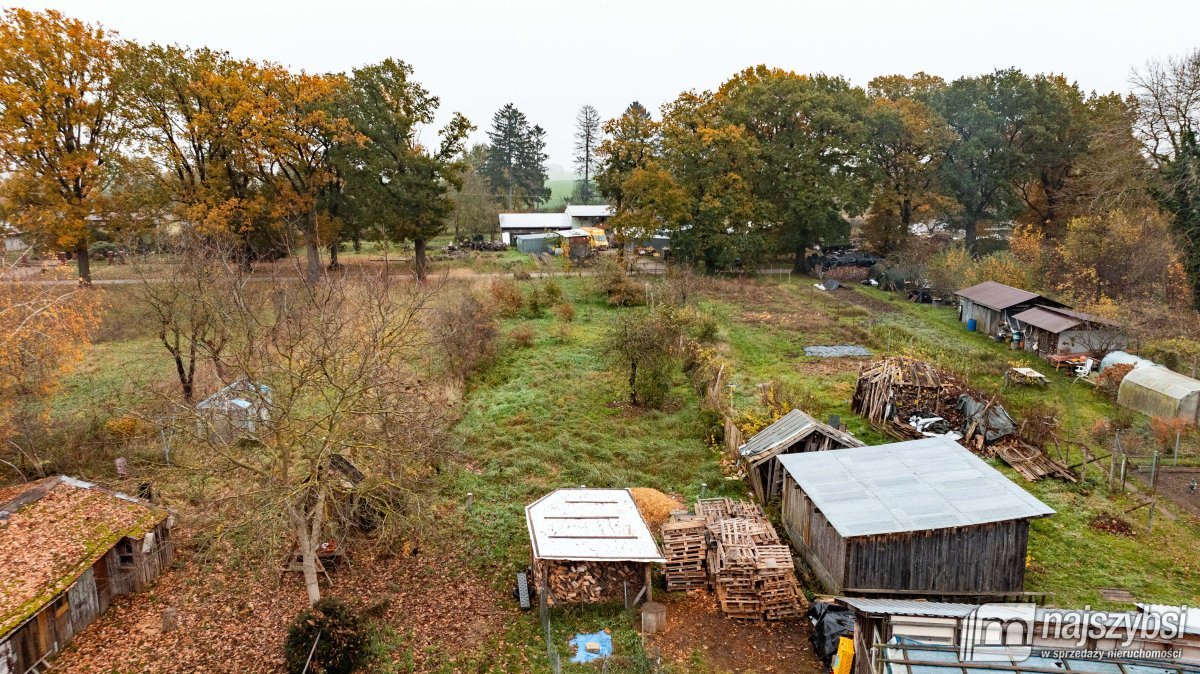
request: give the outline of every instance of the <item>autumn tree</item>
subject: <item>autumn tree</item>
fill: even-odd
[[[354,135],[340,145],[336,159],[349,206],[348,217],[367,224],[393,241],[412,241],[415,249],[414,269],[418,281],[426,278],[428,240],[444,232],[454,205],[450,191],[462,185],[462,173],[465,167],[461,160],[465,138],[473,128],[464,116],[455,113],[446,127],[438,131],[440,142],[436,148],[425,148],[420,141],[421,131],[433,122],[440,101],[413,79],[412,67],[405,63],[388,59],[383,62],[354,70],[340,113],[345,116]]]
[[[455,205],[452,216],[455,240],[476,236],[486,236],[493,239],[497,233],[499,209],[496,196],[493,194],[484,171],[488,147],[484,145],[475,145],[465,151],[460,159],[464,167],[461,184],[452,191],[450,196]]]
[[[621,312],[605,336],[602,348],[612,364],[622,374],[630,405],[657,408],[665,402],[680,358],[680,350],[684,329],[675,308],[668,305],[661,305],[654,309],[635,309]]]
[[[434,476],[433,464],[441,455],[446,422],[442,413],[450,404],[420,368],[433,326],[425,325],[431,295],[422,285],[397,285],[387,277],[349,277],[316,284],[295,284],[283,279],[232,286],[223,321],[231,329],[222,384],[242,380],[255,383],[246,393],[262,414],[241,438],[202,427],[203,447],[193,456],[180,458],[190,470],[236,478],[237,502],[245,518],[227,525],[226,530],[252,532],[250,537],[277,564],[280,551],[289,548],[299,554],[310,605],[321,599],[317,554],[321,544],[333,539],[344,545],[363,529],[385,537],[399,531]],[[214,422],[210,416],[194,417],[202,425]]]
[[[716,94],[717,113],[725,123],[743,128],[755,142],[757,159],[753,172],[743,174],[751,183],[761,222],[769,224],[779,247],[792,253],[796,271],[803,270],[806,247],[849,238],[849,225],[842,214],[856,215],[866,208],[871,178],[864,156],[866,101],[863,92],[839,77],[802,74],[759,66],[743,71],[724,83]]]
[[[336,103],[347,85],[346,77],[339,75],[294,74],[277,65],[263,65],[256,95],[251,102],[259,108],[255,113],[258,123],[252,127],[249,142],[254,149],[260,178],[270,187],[273,214],[288,223],[297,225],[302,237],[306,260],[303,276],[308,283],[319,281],[321,268],[319,249],[322,241],[318,218],[318,203],[327,190],[337,189],[338,177],[331,156],[337,146],[362,141],[347,120],[336,113]]]
[[[40,470],[37,460],[14,442],[16,427],[13,416],[25,400],[43,398],[52,392],[61,378],[82,360],[89,346],[92,333],[99,323],[101,310],[99,293],[57,285],[5,281],[0,284],[0,461],[25,476],[21,468]]]
[[[238,254],[244,265],[265,252],[263,242],[275,233],[268,200],[259,171],[257,146],[247,141],[261,139],[258,97],[262,95],[262,70],[253,62],[234,59],[221,51],[153,45],[130,47],[129,66],[133,83],[126,108],[138,147],[162,167],[160,178],[175,216],[203,236],[229,238],[240,243]]]
[[[591,204],[597,195],[594,180],[597,168],[597,153],[601,138],[601,122],[599,112],[592,105],[583,105],[576,116],[575,149],[574,163],[578,178],[572,200],[582,204]]]
[[[622,239],[645,237],[666,226],[667,222],[657,219],[655,212],[678,212],[677,208],[651,208],[651,201],[664,196],[669,188],[665,183],[669,178],[661,162],[658,124],[652,119],[648,110],[638,102],[634,100],[619,117],[606,121],[603,126],[605,137],[597,148],[598,167],[596,181],[600,194],[609,200],[615,212],[606,224]]]
[[[91,283],[88,248],[95,235],[96,224],[109,212],[110,204],[106,191],[112,180],[129,129],[121,112],[127,80],[124,64],[124,48],[116,36],[98,26],[84,23],[53,10],[38,12],[14,8],[5,10],[0,25],[0,153],[1,169],[10,174],[4,184],[7,199],[14,205],[15,224],[50,245],[60,246],[75,251],[81,283]]]
[[[755,140],[742,126],[727,123],[717,115],[716,101],[711,93],[686,92],[664,107],[661,137],[663,158],[661,167],[653,165],[633,173],[633,179],[646,182],[645,187],[660,191],[660,196],[652,196],[645,188],[637,191],[646,205],[642,215],[653,222],[663,223],[671,232],[673,253],[703,266],[707,272],[735,268],[753,268],[761,258],[766,246],[768,228],[756,220],[759,205],[755,198],[753,180],[760,170]]]
[[[1027,210],[1026,221],[1045,229],[1051,237],[1061,234],[1070,215],[1069,209],[1072,181],[1079,176],[1080,162],[1087,151],[1091,133],[1088,106],[1078,86],[1060,75],[1036,75],[1030,80],[1026,100],[1018,104],[1025,106],[1023,123],[1018,141],[1024,169],[1016,175],[1016,190]]]
[[[519,203],[522,208],[533,208],[549,199],[550,191],[545,185],[547,175],[545,163],[548,157],[545,151],[545,131],[539,126],[531,125],[525,115],[509,102],[494,114],[492,129],[488,132],[489,142],[485,171],[494,193],[505,199],[508,210],[513,210]]]
[[[866,156],[875,173],[876,181],[865,229],[868,239],[881,254],[893,253],[906,240],[914,223],[941,216],[953,208],[953,204],[939,190],[938,175],[946,150],[956,137],[943,117],[924,102],[906,94],[917,86],[901,87],[899,76],[873,79],[867,91],[872,98],[867,116]],[[893,98],[896,91],[903,92],[905,96]]]

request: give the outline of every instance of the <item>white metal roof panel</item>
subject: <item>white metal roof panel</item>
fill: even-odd
[[[1175,612],[1186,611],[1184,631],[1187,634],[1200,635],[1200,608],[1185,607],[1170,605],[1138,603],[1136,605],[1141,612],[1151,614],[1173,613]]]
[[[527,526],[535,559],[586,561],[608,561],[665,562],[649,529],[637,508],[630,492],[625,489],[593,489],[580,488],[556,490],[526,507]]]
[[[1054,511],[953,440],[943,436],[883,445],[779,456],[779,461],[842,537],[853,537],[966,526],[1051,515]]]
[[[510,229],[541,229],[554,230],[569,227],[570,223],[569,217],[563,213],[500,213],[499,220],[501,230]]]
[[[613,213],[613,207],[607,204],[601,204],[599,205],[568,205],[565,210],[566,214],[571,217],[610,217]]]
[[[975,604],[908,600],[879,599],[847,597],[839,597],[838,601],[865,614],[874,615],[891,615],[956,618],[966,616],[979,607]]]

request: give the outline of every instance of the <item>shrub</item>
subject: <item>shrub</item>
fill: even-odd
[[[600,289],[607,299],[608,304],[615,306],[639,306],[645,304],[646,299],[644,287],[629,277],[617,262],[606,259],[601,265],[597,278],[599,283]]]
[[[515,346],[522,348],[528,348],[533,346],[534,340],[534,333],[532,325],[525,323],[518,326],[511,331],[509,336]]]
[[[1102,392],[1115,397],[1118,393],[1120,384],[1126,375],[1133,369],[1133,365],[1129,364],[1113,364],[1104,369],[1098,376],[1096,381],[1097,389]]]
[[[290,674],[299,674],[303,672],[311,652],[312,658],[308,671],[326,674],[350,674],[364,665],[368,651],[369,635],[365,623],[357,613],[342,601],[327,597],[299,614],[289,628],[284,647],[286,666]]]
[[[490,290],[492,298],[501,316],[509,318],[517,316],[524,305],[524,298],[514,282],[502,279],[496,279],[491,282]]]
[[[568,302],[558,304],[555,310],[556,316],[559,322],[566,324],[572,323],[575,320],[576,312],[574,305]]]
[[[563,300],[564,294],[561,285],[555,279],[550,278],[543,284],[542,288],[543,294],[547,304],[560,304]]]
[[[529,318],[540,318],[544,315],[546,302],[541,288],[537,286],[531,286],[525,298],[525,315]]]
[[[436,310],[434,337],[449,372],[459,379],[465,379],[493,361],[496,355],[499,335],[499,326],[491,310],[473,294],[467,293],[451,303]]]

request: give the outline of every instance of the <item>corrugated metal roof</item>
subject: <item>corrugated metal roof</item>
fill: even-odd
[[[750,458],[788,444],[809,433],[816,431],[835,437],[854,446],[861,446],[862,443],[839,430],[817,421],[802,411],[795,409],[753,436],[738,449],[740,455],[745,458]]]
[[[630,492],[625,489],[596,489],[574,488],[556,490],[526,507],[527,526],[535,558],[552,560],[665,562],[649,529],[637,508]]]
[[[1042,307],[1035,307],[1013,315],[1013,319],[1056,334],[1075,327],[1083,323],[1082,320]]]
[[[557,233],[560,237],[567,238],[574,238],[589,237],[590,235],[587,231],[577,228],[572,228],[559,231]]]
[[[852,537],[957,527],[1051,515],[1054,511],[953,440],[944,436],[883,445],[783,455],[778,460],[842,537]]]
[[[605,204],[599,205],[568,205],[565,210],[566,214],[571,217],[608,217],[613,214],[613,210],[612,206]]]
[[[555,230],[570,226],[570,218],[564,213],[500,213],[499,218],[500,229],[540,229]]]
[[[522,234],[514,237],[517,240],[534,240],[558,238],[559,234],[556,232],[548,232],[544,233]]]
[[[958,290],[955,294],[964,297],[984,306],[999,311],[1041,297],[1040,295],[992,281],[985,282],[966,288]]]
[[[839,601],[861,612],[872,615],[892,615],[957,618],[966,616],[979,607],[974,604],[937,602],[926,601],[838,597]]]
[[[1134,368],[1122,380],[1118,395],[1120,399],[1120,392],[1125,390],[1126,384],[1155,391],[1176,400],[1181,400],[1196,392],[1200,391],[1200,381],[1175,372],[1162,366]]]

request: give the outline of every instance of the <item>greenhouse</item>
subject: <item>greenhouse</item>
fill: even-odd
[[[1139,367],[1131,371],[1124,377],[1120,385],[1118,395],[1118,403],[1126,407],[1154,417],[1178,417],[1196,421],[1200,412],[1200,381],[1175,372],[1165,367]]]

